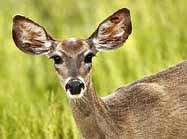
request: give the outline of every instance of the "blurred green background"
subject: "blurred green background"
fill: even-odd
[[[74,122],[69,104],[66,96],[61,87],[54,70],[53,65],[53,61],[48,60],[45,56],[28,56],[17,49],[13,43],[11,34],[12,18],[15,14],[21,14],[30,18],[44,26],[53,37],[57,39],[62,39],[72,37],[84,38],[89,36],[96,28],[99,23],[114,12],[123,7],[128,7],[131,11],[131,15],[133,28],[133,32],[122,48],[117,50],[108,52],[102,52],[93,60],[93,81],[96,89],[99,95],[103,96],[108,94],[112,91],[124,84],[154,73],[162,69],[186,59],[187,55],[187,0],[106,0],[16,0],[0,0],[0,139],[75,139],[79,138],[79,133]]]

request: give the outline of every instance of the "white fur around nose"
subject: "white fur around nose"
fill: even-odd
[[[78,80],[82,81],[85,87],[84,87],[84,89],[81,89],[81,91],[80,94],[77,94],[77,95],[71,95],[71,94],[69,90],[66,90],[66,88],[65,87],[66,85],[71,80],[75,78],[69,77],[65,80],[65,83],[64,83],[64,89],[67,95],[70,99],[78,99],[78,98],[81,98],[83,96],[86,89],[86,85],[83,78],[79,76],[79,77],[77,77]],[[76,80],[76,79],[75,80]]]

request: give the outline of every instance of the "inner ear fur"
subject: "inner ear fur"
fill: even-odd
[[[53,44],[54,40],[46,31],[44,28],[35,22],[25,17],[20,15],[16,15],[13,19],[13,23],[12,32],[13,39],[17,47],[24,52],[29,54],[40,55],[48,54]]]
[[[132,27],[131,23],[130,12],[127,8],[123,8],[114,13],[103,21],[104,22],[100,23],[97,29],[89,38],[89,40],[91,40],[95,47],[98,51],[104,50],[108,50],[117,48],[121,46],[128,38],[132,31]]]

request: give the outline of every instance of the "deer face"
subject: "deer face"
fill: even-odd
[[[54,64],[59,78],[67,94],[71,99],[75,98],[79,98],[84,95],[84,93],[87,89],[88,85],[90,81],[90,71],[92,64],[92,60],[93,56],[95,56],[97,52],[104,50],[108,50],[117,48],[121,46],[129,36],[131,32],[131,26],[130,13],[128,9],[124,8],[119,10],[109,17],[102,22],[94,33],[87,39],[81,39],[71,38],[61,41],[54,40],[46,31],[43,27],[29,19],[23,16],[17,15],[13,18],[13,28],[12,33],[14,41],[17,47],[22,51],[29,54],[36,55],[47,55],[49,58],[54,60]]]
[[[79,39],[73,38],[69,38],[71,39],[64,40],[58,43],[58,44],[55,48],[52,53],[49,54],[49,58],[53,59],[54,61],[55,68],[57,72],[58,76],[66,91],[68,96],[71,98],[81,97],[86,89],[88,83],[90,78],[90,70],[92,65],[92,61],[93,55],[94,57],[96,53],[96,49],[94,47],[90,47],[88,40]]]

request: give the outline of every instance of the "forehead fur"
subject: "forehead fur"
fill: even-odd
[[[88,49],[89,46],[88,45],[85,40],[82,39],[70,38],[69,39],[63,40],[61,44],[57,49],[64,52],[66,54],[72,57],[79,54],[87,49]]]

